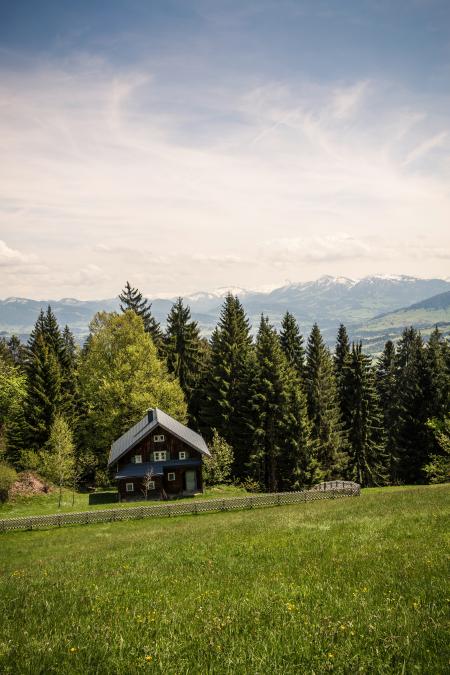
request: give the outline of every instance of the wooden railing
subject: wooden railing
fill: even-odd
[[[10,518],[0,519],[0,532],[23,529],[28,530],[46,527],[130,520],[152,517],[164,517],[220,511],[226,511],[248,509],[308,502],[326,499],[359,496],[361,488],[357,483],[338,481],[316,485],[308,490],[293,492],[254,494],[242,497],[185,502],[180,501],[166,502],[151,505],[147,503],[134,507],[126,507],[83,512],[61,513],[49,515]]]

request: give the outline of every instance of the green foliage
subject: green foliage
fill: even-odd
[[[218,434],[214,428],[212,440],[209,446],[211,457],[204,457],[203,464],[203,479],[206,486],[213,486],[223,484],[229,482],[234,458],[233,448],[222,438]]]
[[[325,345],[317,324],[315,324],[308,339],[307,350],[306,377],[306,390],[308,402],[308,411],[312,426],[312,437],[316,444],[317,458],[325,480],[340,478],[345,470],[346,460],[340,415],[337,391],[332,359],[328,349]]]
[[[349,462],[348,469],[348,478],[355,481],[364,487],[382,484],[386,483],[386,468],[387,460],[384,448],[384,435],[382,414],[378,395],[375,384],[375,373],[372,367],[370,356],[363,354],[361,344],[351,346],[352,350],[345,358],[341,377],[342,385],[342,414],[348,445]]]
[[[75,448],[73,440],[73,436],[67,421],[60,415],[56,415],[52,425],[47,450],[41,453],[41,462],[40,473],[51,481],[60,486],[66,485],[74,483],[76,466],[75,453]]]
[[[159,360],[155,346],[149,334],[145,332],[142,319],[131,310],[120,315],[104,313],[97,314],[91,323],[89,347],[83,357],[80,366],[80,387],[86,413],[82,428],[83,447],[94,452],[100,459],[103,467],[112,442],[139,420],[149,407],[158,407],[182,422],[186,421],[186,406],[180,385],[167,371],[165,365]]]
[[[256,363],[254,369],[254,386],[252,392],[252,408],[253,428],[252,449],[250,460],[251,477],[265,490],[274,491],[296,489],[310,483],[318,477],[314,446],[311,437],[311,426],[308,420],[306,398],[302,389],[299,372],[288,360],[283,349],[278,335],[266,318],[262,317],[256,343]]]
[[[8,453],[8,430],[13,426],[15,421],[20,413],[21,407],[26,394],[26,380],[24,374],[14,365],[13,361],[0,356],[0,458]]]
[[[280,335],[280,343],[289,365],[296,373],[301,383],[304,379],[305,359],[305,350],[303,344],[303,338],[300,332],[298,324],[294,316],[288,310],[282,319]]]
[[[145,332],[151,336],[159,354],[163,355],[164,345],[163,334],[160,325],[153,316],[151,310],[151,304],[147,299],[143,298],[142,294],[137,288],[133,288],[127,280],[125,287],[119,297],[121,303],[120,307],[123,313],[130,310],[136,313],[143,321]]]
[[[239,299],[231,294],[227,294],[221,312],[219,322],[212,335],[211,342],[211,349],[210,368],[205,387],[203,403],[201,407],[200,418],[201,429],[207,436],[211,436],[211,429],[216,428],[221,437],[232,445],[238,459],[247,449],[238,446],[240,419],[240,412],[238,403],[241,398],[244,374],[247,360],[251,351],[251,341],[249,323]]]
[[[431,454],[429,463],[424,466],[424,471],[429,482],[434,484],[450,482],[450,416],[448,413],[443,420],[435,419],[429,420],[427,424],[433,433],[439,447],[440,454]]]
[[[17,474],[14,468],[3,462],[0,462],[0,502],[6,502],[9,496],[9,492],[14,483],[17,478]]]
[[[183,305],[182,298],[178,298],[170,310],[167,320],[167,328],[165,338],[165,351],[168,369],[179,381],[188,402],[189,401],[202,373],[201,368],[201,342],[198,324],[192,320],[189,307]]]

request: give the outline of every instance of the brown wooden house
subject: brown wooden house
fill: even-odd
[[[109,468],[114,469],[120,500],[155,499],[195,494],[203,491],[202,472],[203,456],[211,456],[203,437],[159,409],[155,408],[148,411],[142,419],[112,444],[108,464]]]

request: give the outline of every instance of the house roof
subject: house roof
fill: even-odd
[[[108,462],[108,466],[116,461],[122,456],[136,445],[154,429],[159,426],[202,454],[210,456],[208,448],[202,436],[195,432],[191,429],[177,421],[171,416],[157,408],[149,410],[145,416],[112,444]]]
[[[125,467],[121,468],[115,476],[115,479],[132,478],[140,478],[151,472],[155,476],[160,476],[164,475],[164,469],[170,469],[181,466],[188,468],[195,466],[199,466],[201,463],[201,459],[190,459],[188,460],[170,460],[163,462],[146,462],[138,464],[132,463],[127,464]]]

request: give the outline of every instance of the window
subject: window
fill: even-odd
[[[132,463],[134,463],[138,464],[142,463],[142,455],[138,454],[140,455],[134,455],[132,458]]]
[[[165,451],[155,451],[153,454],[154,458],[154,461],[165,461],[167,457],[167,452]]]
[[[179,454],[179,458],[180,460],[184,460],[187,459],[187,452],[185,451],[180,451]]]
[[[155,488],[155,481],[151,480],[152,481],[148,481],[148,490],[154,490]]]
[[[168,482],[169,481],[175,481],[175,473],[173,472],[169,472],[167,475]]]
[[[165,440],[165,436],[162,434],[158,435],[154,435],[154,442],[156,443],[160,442],[164,442]]]
[[[126,491],[127,493],[132,492],[134,492],[134,483],[126,483]]]

